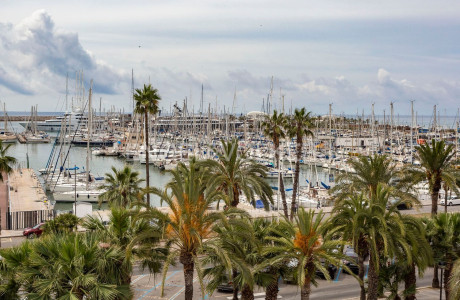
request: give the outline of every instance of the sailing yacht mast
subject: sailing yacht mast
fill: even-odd
[[[410,135],[411,133],[410,142],[410,161],[412,165],[413,163],[413,136],[414,118],[414,111],[413,106],[414,100],[411,100],[411,118]]]
[[[92,134],[92,88],[93,82],[91,79],[89,92],[88,107],[88,128],[87,147],[86,168],[86,174],[87,172],[86,179],[86,190],[90,189],[89,188],[89,184],[90,178],[89,179],[90,174],[89,167],[90,162],[89,162],[91,154],[90,149],[90,142]]]

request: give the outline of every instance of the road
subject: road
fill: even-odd
[[[133,278],[132,284],[135,294],[133,299],[137,300],[146,299],[162,299],[175,300],[184,299],[184,285],[182,268],[178,266],[171,268],[167,274],[165,284],[165,294],[162,298],[160,294],[161,284],[161,274],[155,278],[137,269]],[[358,283],[352,276],[341,272],[333,281],[329,281],[319,279],[317,287],[312,286],[311,300],[325,300],[354,299],[359,296],[360,291]],[[430,287],[433,273],[432,269],[428,269],[423,278],[419,278],[417,282],[418,290],[417,299],[422,300],[429,300],[436,299],[439,295],[439,289],[431,289]],[[280,284],[279,299],[300,299],[300,289],[295,285],[285,284]],[[224,293],[216,291],[211,295],[205,294],[203,299],[228,300],[232,299],[231,293]],[[194,299],[201,299],[202,295],[197,277],[195,273],[194,288]],[[265,293],[262,288],[255,291],[255,300],[265,299]]]

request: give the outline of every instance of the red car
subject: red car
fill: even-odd
[[[40,223],[31,228],[28,228],[23,231],[23,235],[28,238],[31,238],[38,237],[42,234],[43,230],[43,225],[46,223]]]

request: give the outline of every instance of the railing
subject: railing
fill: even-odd
[[[13,212],[7,213],[7,230],[16,230],[25,228],[32,227],[38,224],[55,218],[55,214],[54,210],[38,210],[36,211],[25,211]]]

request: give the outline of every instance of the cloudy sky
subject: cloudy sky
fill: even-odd
[[[304,106],[316,113],[327,113],[329,103],[333,103],[334,113],[369,113],[373,102],[377,115],[389,110],[390,102],[395,102],[395,112],[409,114],[410,100],[415,100],[415,107],[419,114],[429,115],[436,103],[442,114],[455,115],[460,104],[460,1],[407,0],[403,1],[335,0],[299,1],[220,0],[120,1],[116,0],[42,1],[4,0],[0,6],[0,101],[10,110],[25,111],[37,103],[40,111],[64,111],[66,77],[69,73],[69,99],[75,96],[75,72],[83,70],[86,90],[92,78],[94,82],[94,99],[102,99],[103,106],[130,109],[131,72],[133,68],[135,88],[149,82],[160,91],[163,109],[169,110],[171,103],[181,103],[187,96],[190,109],[198,110],[203,83],[205,107],[232,108],[235,99],[235,112],[260,110],[270,91],[270,83],[273,76],[272,107],[281,109],[280,95],[284,96],[285,109]]]

